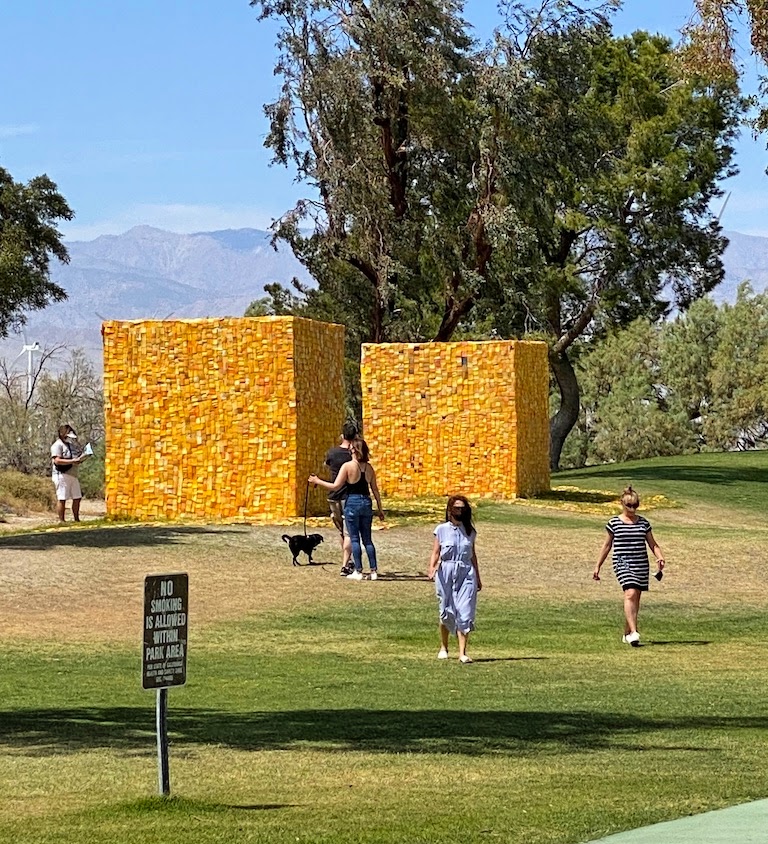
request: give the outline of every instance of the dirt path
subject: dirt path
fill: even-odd
[[[41,527],[44,525],[59,526],[57,515],[52,510],[43,512],[32,512],[26,515],[6,514],[0,524],[0,533]],[[106,511],[105,501],[97,499],[84,499],[81,504],[80,517],[83,522],[104,518]],[[67,522],[71,522],[72,518],[71,510],[68,504],[66,515]]]

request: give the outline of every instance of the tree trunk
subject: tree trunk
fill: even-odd
[[[560,408],[550,421],[550,467],[552,471],[558,470],[563,446],[566,438],[578,420],[580,405],[580,392],[577,377],[566,351],[559,352],[551,351],[549,355],[549,362],[560,392]]]

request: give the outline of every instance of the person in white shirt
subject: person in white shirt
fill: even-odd
[[[79,465],[85,459],[77,445],[77,435],[71,426],[66,424],[58,427],[58,437],[51,447],[52,469],[52,479],[56,490],[57,502],[57,513],[60,521],[65,521],[66,500],[72,500],[72,513],[74,521],[79,521],[80,507],[82,496],[81,488],[77,475]]]

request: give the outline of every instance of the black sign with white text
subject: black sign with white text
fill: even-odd
[[[144,689],[166,688],[185,684],[188,628],[188,574],[170,574],[145,577],[144,596],[144,625],[142,671],[142,684]]]

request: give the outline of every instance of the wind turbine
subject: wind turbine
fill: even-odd
[[[20,352],[16,359],[27,353],[27,402],[31,398],[33,387],[34,378],[33,371],[33,355],[41,353],[41,348],[38,342],[29,343],[25,332],[23,333],[24,343]]]
[[[717,216],[717,220],[719,223],[721,219],[729,200],[731,196],[732,192],[729,192],[726,197],[724,201],[720,211]]]

